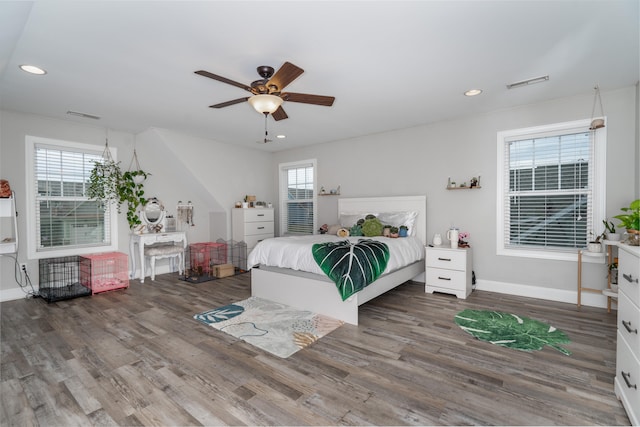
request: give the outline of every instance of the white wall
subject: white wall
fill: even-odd
[[[117,149],[122,168],[126,170],[132,158],[134,143],[142,169],[152,174],[145,183],[146,197],[157,197],[162,200],[170,214],[175,214],[177,201],[192,202],[194,206],[194,227],[188,227],[187,233],[189,242],[207,241],[230,238],[230,210],[236,200],[241,200],[245,194],[256,194],[261,199],[273,199],[277,193],[271,187],[269,179],[263,179],[271,176],[271,154],[231,146],[159,129],[150,129],[137,135],[109,129],[109,146]],[[93,124],[84,124],[9,111],[0,110],[0,177],[8,180],[16,194],[16,208],[18,212],[18,232],[20,240],[18,263],[26,263],[34,288],[38,286],[38,261],[27,259],[26,227],[25,148],[25,135],[31,135],[105,146],[106,129]],[[8,256],[0,256],[0,301],[21,298],[24,294],[14,278],[14,260]],[[128,253],[129,231],[124,208],[118,219],[118,251]],[[160,260],[158,272],[168,271],[168,260]]]
[[[470,240],[474,253],[474,268],[479,282],[477,287],[570,302],[576,302],[577,262],[550,261],[496,256],[496,135],[498,131],[581,119],[590,118],[593,94],[581,96],[506,110],[445,122],[276,153],[274,157],[274,171],[279,163],[311,158],[318,159],[318,184],[328,189],[341,185],[341,197],[354,197],[423,194],[427,196],[427,232],[430,240],[434,233],[444,233],[452,224],[471,234]],[[634,183],[638,168],[636,126],[638,115],[636,108],[636,87],[629,87],[601,94],[607,121],[607,216],[615,215],[634,198]],[[322,196],[319,200],[319,224],[337,222],[337,198]],[[583,277],[586,286],[601,287],[606,283],[604,265],[585,265]],[[459,183],[481,174],[481,189],[470,191],[449,191],[445,189],[448,176]],[[605,299],[594,294],[584,294],[585,304],[603,305]]]
[[[342,197],[352,197],[427,194],[427,231],[429,237],[454,225],[470,234],[479,289],[490,289],[575,303],[576,262],[545,261],[496,256],[496,133],[502,130],[589,118],[593,100],[591,92],[583,96],[563,99],[413,128],[280,152],[273,154],[235,147],[161,129],[150,129],[135,136],[128,132],[109,131],[109,145],[117,148],[123,167],[127,167],[132,156],[134,141],[142,168],[152,173],[145,185],[147,195],[159,197],[173,215],[178,201],[192,201],[195,208],[194,226],[188,230],[190,242],[230,238],[230,208],[246,194],[255,194],[259,200],[271,201],[277,206],[278,163],[314,158],[318,159],[318,182],[327,189],[341,185]],[[630,87],[601,93],[607,119],[607,215],[611,217],[638,195],[638,87]],[[31,135],[104,145],[105,128],[0,110],[0,177],[9,180],[18,197],[19,235],[26,235],[24,157],[24,135]],[[19,298],[22,294],[15,283],[11,258],[0,257],[0,300]],[[319,223],[334,223],[337,218],[337,197],[320,197],[319,202]],[[447,191],[445,187],[449,176],[459,182],[480,174],[482,189],[470,191]],[[601,287],[605,279],[603,265],[586,265],[583,276],[587,286]],[[124,212],[119,216],[119,250],[128,253],[128,229]],[[27,262],[33,281],[37,286],[37,262],[26,260],[26,242],[22,242],[18,262]],[[589,293],[583,297],[585,304],[602,305],[605,300]]]

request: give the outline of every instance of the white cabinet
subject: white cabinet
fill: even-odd
[[[12,192],[10,198],[0,198],[0,254],[18,253],[18,243],[17,224],[15,200],[15,193]]]
[[[274,237],[274,208],[234,208],[232,211],[232,239],[239,242],[244,241],[247,245],[247,254],[255,247],[257,243],[265,239]]]
[[[618,318],[615,390],[616,395],[621,401],[628,415],[632,425],[640,425],[640,339],[639,335],[640,323],[640,247],[620,244],[618,259]]]
[[[455,249],[440,247],[426,247],[426,275],[425,292],[429,293],[438,292],[454,294],[459,298],[464,299],[472,292],[472,253],[471,248],[459,248]]]

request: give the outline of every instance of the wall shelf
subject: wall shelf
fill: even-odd
[[[475,186],[473,187],[467,186],[465,187],[446,187],[447,190],[470,190],[483,188],[480,186]]]
[[[341,194],[339,193],[320,193],[317,195],[322,196],[338,196]]]

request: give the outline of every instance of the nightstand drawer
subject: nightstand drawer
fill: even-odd
[[[462,249],[451,249],[429,248],[426,252],[426,266],[430,267],[453,270],[458,270],[462,271],[466,269],[467,261],[467,251]]]
[[[426,271],[426,286],[440,288],[445,288],[454,291],[464,291],[467,286],[467,279],[465,271],[427,268]]]

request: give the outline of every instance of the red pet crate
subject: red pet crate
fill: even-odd
[[[213,265],[227,264],[227,247],[226,243],[221,243],[205,242],[203,243],[197,243],[189,244],[189,250],[188,267],[193,271],[198,272],[199,275],[210,275],[213,271]]]
[[[80,265],[80,281],[82,285],[90,288],[92,294],[130,287],[129,286],[128,269],[128,258],[126,254],[117,252],[104,253],[85,255],[81,256]]]

